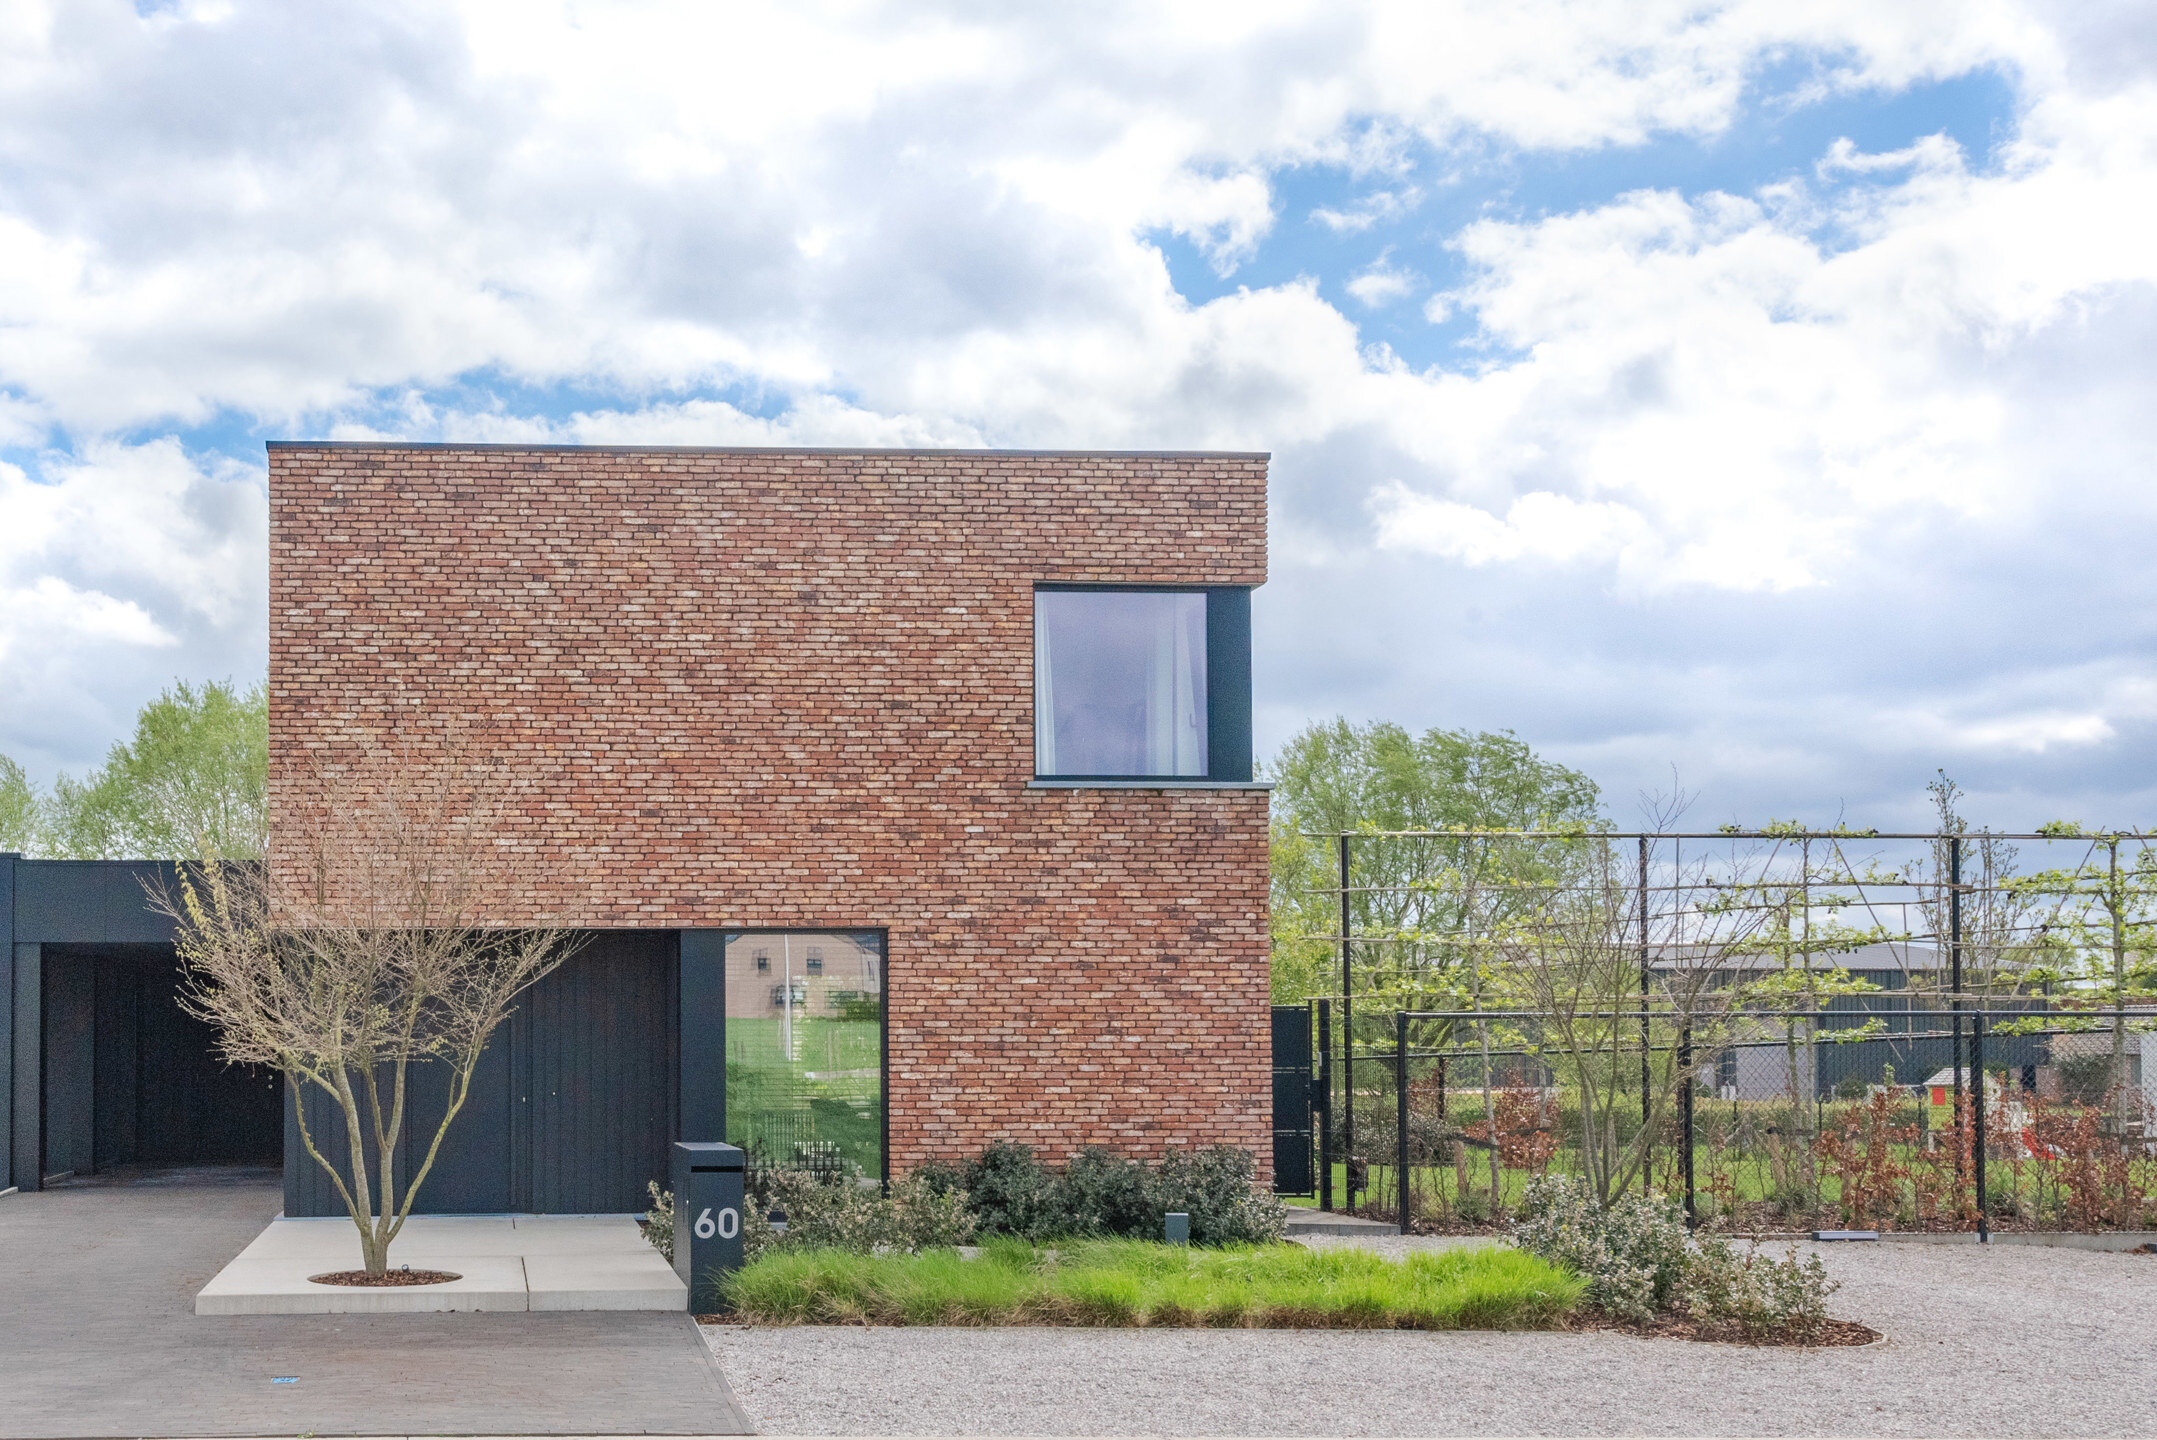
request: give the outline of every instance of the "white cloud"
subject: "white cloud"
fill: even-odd
[[[1593,633],[1615,654],[1635,638],[1601,628],[1698,603],[1706,620],[1860,603],[1923,571],[2000,629],[2035,614],[2084,633],[2045,579],[2076,568],[2067,515],[2094,504],[2104,536],[2147,521],[2145,403],[2156,377],[2148,196],[2157,193],[2157,52],[2132,17],[2000,1],[1489,0],[991,9],[971,5],[566,3],[186,5],[143,18],[121,0],[0,9],[0,439],[39,477],[0,471],[0,588],[60,618],[9,634],[9,668],[73,703],[0,709],[0,742],[68,753],[48,711],[87,733],[162,674],[244,671],[260,653],[260,478],[141,438],[184,424],[359,436],[735,443],[1214,445],[1275,449],[1275,595],[1302,593],[1335,634],[1408,616],[1408,636],[1362,674],[1280,615],[1270,665],[1279,714],[1381,706],[1418,720],[1548,721],[1590,754],[1720,754],[1815,775],[1860,732],[2040,756],[2120,751],[2147,721],[2084,695],[1996,694],[1986,677],[2042,670],[2035,650],[1969,655],[1917,702],[1885,659],[1866,690],[1828,695],[1730,638],[1703,632],[1691,709],[1611,738],[1635,680],[1553,637]],[[1990,67],[2016,89],[2014,128],[1984,157],[1934,136],[1876,155],[1837,144],[1745,194],[1642,192],[1541,208],[1490,180],[1527,151],[1567,151],[1581,176],[1602,150],[1728,132],[1763,73],[1800,74],[1793,95],[1869,96]],[[1159,249],[1185,242],[1230,278],[1287,235],[1312,243],[1380,231],[1395,248],[1374,265],[1188,301]],[[1423,638],[1529,583],[1564,615],[1486,642],[1469,674],[1540,679],[1457,685]],[[1466,264],[1421,313],[1474,332],[1474,348],[1437,369],[1406,365],[1379,343],[1448,257]],[[1283,200],[1300,170],[1345,171],[1355,197],[1324,206]],[[2132,612],[2141,596],[2114,575],[2094,609]],[[1739,719],[1781,739],[1733,742]]]
[[[1423,282],[1423,278],[1412,270],[1392,262],[1390,246],[1379,258],[1351,277],[1344,287],[1353,298],[1367,309],[1384,308],[1410,296]]]
[[[31,763],[80,763],[100,753],[125,724],[134,704],[174,678],[245,677],[260,673],[266,582],[265,506],[260,472],[225,461],[195,462],[170,440],[141,445],[94,442],[78,458],[53,457],[37,480],[15,465],[0,468],[0,662],[0,733],[11,738],[2,748]]]

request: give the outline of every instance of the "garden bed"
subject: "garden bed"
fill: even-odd
[[[1880,1332],[1857,1322],[1829,1318],[1818,1322],[1806,1335],[1749,1332],[1732,1325],[1715,1325],[1680,1316],[1665,1315],[1646,1322],[1635,1322],[1604,1315],[1585,1306],[1575,1317],[1568,1328],[1581,1331],[1612,1331],[1654,1338],[1772,1347],[1830,1348],[1867,1345],[1884,1338]]]
[[[1559,1267],[1507,1248],[1469,1249],[1393,1260],[1355,1249],[1314,1252],[1292,1244],[1202,1249],[1129,1241],[1067,1241],[1051,1253],[1021,1241],[991,1240],[972,1261],[949,1249],[913,1255],[861,1255],[835,1250],[779,1252],[738,1271],[727,1287],[738,1319],[760,1324],[989,1325],[1430,1330],[1551,1330],[1564,1328],[1582,1293],[1583,1283]]]

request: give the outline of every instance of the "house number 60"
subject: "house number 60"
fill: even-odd
[[[697,1239],[711,1239],[715,1234],[721,1238],[732,1239],[739,1233],[740,1223],[739,1212],[731,1206],[720,1209],[715,1223],[712,1210],[707,1208],[700,1213],[693,1225],[693,1232]]]

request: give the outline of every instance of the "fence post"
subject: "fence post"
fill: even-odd
[[[1318,1115],[1319,1119],[1320,1209],[1325,1212],[1333,1211],[1332,1070],[1331,1009],[1329,1000],[1319,998],[1317,1002],[1319,1045]]]
[[[1978,1238],[1980,1244],[1989,1244],[1989,1222],[1986,1186],[1987,1167],[1985,1125],[1984,1044],[1986,1029],[1986,1014],[1981,1008],[1975,1017],[1971,1034],[1973,1095],[1973,1164],[1977,1195]]]
[[[1649,837],[1644,833],[1638,836],[1638,872],[1637,893],[1639,945],[1639,970],[1641,1065],[1641,1122],[1644,1130],[1650,1125],[1652,1111],[1651,1046],[1650,1009],[1651,969],[1649,926]],[[1644,1193],[1651,1192],[1653,1187],[1652,1165],[1644,1159],[1643,1170]],[[1641,1142],[1643,1158],[1651,1154],[1652,1136],[1643,1135]]]
[[[1400,1234],[1410,1234],[1409,1126],[1408,1013],[1396,1011],[1396,1041],[1397,1141],[1396,1148],[1398,1204],[1397,1212]]]
[[[1342,1146],[1344,1162],[1353,1163],[1353,1073],[1354,1045],[1352,1019],[1351,923],[1349,906],[1350,842],[1348,834],[1344,832],[1338,836],[1338,891],[1339,941],[1341,965],[1343,1040],[1342,1054],[1344,1106],[1341,1121]],[[1354,1205],[1354,1189],[1351,1177],[1349,1188],[1349,1204]]]
[[[1963,1029],[1961,918],[1961,840],[1959,835],[1950,835],[1947,842],[1949,873],[1948,915],[1949,919],[1949,953],[1951,972],[1951,1081],[1950,1116],[1959,1128],[1963,1111],[1963,1079],[1965,1064]],[[1958,1143],[1955,1159],[1958,1193],[1967,1180],[1964,1157]]]
[[[1684,1206],[1688,1228],[1698,1228],[1695,1188],[1694,1142],[1695,1130],[1694,1079],[1692,1061],[1692,1039],[1689,1020],[1681,1031],[1678,1057],[1681,1102],[1680,1106],[1682,1162],[1685,1197]]]

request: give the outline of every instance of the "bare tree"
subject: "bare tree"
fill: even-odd
[[[153,902],[177,922],[178,950],[187,970],[182,1006],[215,1027],[227,1062],[277,1068],[286,1078],[303,1147],[331,1180],[358,1229],[365,1270],[379,1275],[470,1089],[481,1054],[519,995],[571,956],[578,932],[531,912],[516,883],[517,852],[500,843],[501,774],[453,739],[426,756],[364,740],[348,765],[314,764],[291,789],[301,800],[276,815],[266,863],[231,862],[208,845]],[[419,1162],[403,1177],[397,1163],[409,1114],[410,1068],[415,1061],[447,1068],[447,1101]],[[341,1122],[343,1145],[319,1137],[306,1103],[312,1090]]]
[[[1576,879],[1552,890],[1538,910],[1503,924],[1494,955],[1498,987],[1528,1013],[1521,1038],[1579,1095],[1583,1168],[1600,1204],[1608,1205],[1640,1179],[1649,1163],[1655,1134],[1674,1101],[1694,1079],[1691,1055],[1712,1054],[1735,1037],[1746,987],[1739,973],[1763,926],[1757,881],[1694,861],[1641,868],[1640,857],[1605,835],[1581,837]],[[1621,1141],[1621,1111],[1638,1105],[1646,1110],[1638,1127]],[[1647,993],[1643,994],[1643,949],[1649,961]]]

